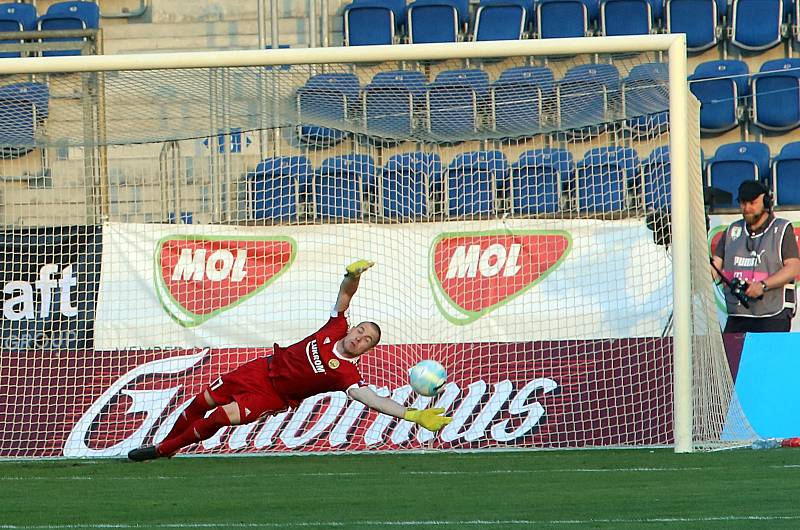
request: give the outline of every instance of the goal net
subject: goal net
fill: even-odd
[[[219,454],[447,449],[554,448],[673,446],[679,451],[710,449],[746,442],[752,434],[736,401],[719,329],[709,275],[700,168],[697,105],[686,93],[685,50],[678,36],[440,45],[7,60],[0,65],[8,84],[0,88],[3,303],[0,406],[0,457],[123,456],[133,447],[162,440],[190,399],[221,374],[307,336],[327,322],[346,264],[360,258],[373,260],[347,313],[351,325],[370,319],[383,327],[382,341],[358,363],[365,382],[384,395],[413,407],[442,406],[454,421],[436,434],[370,410],[337,391],[311,397],[295,408],[224,430],[186,452]],[[436,398],[417,397],[408,386],[407,371],[421,359],[435,359],[447,367],[448,383]],[[321,370],[335,370],[338,363],[321,359]]]

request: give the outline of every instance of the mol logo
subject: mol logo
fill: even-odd
[[[429,275],[435,301],[443,315],[454,324],[468,324],[523,293],[541,280],[564,260],[571,247],[571,238],[569,233],[561,231],[522,231],[511,234],[506,231],[492,231],[477,233],[449,233],[440,235],[434,242],[430,252],[431,266]]]
[[[156,291],[164,308],[173,319],[184,327],[197,326],[212,317],[243,302],[270,284],[290,266],[296,254],[296,243],[289,237],[236,237],[168,236],[158,243],[155,259],[155,277]]]

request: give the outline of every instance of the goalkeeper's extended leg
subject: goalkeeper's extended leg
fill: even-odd
[[[208,417],[197,419],[183,431],[157,445],[141,447],[128,452],[128,459],[135,461],[142,461],[171,456],[182,448],[212,437],[221,427],[239,424],[239,409],[236,401],[216,408]]]
[[[211,410],[216,406],[207,391],[204,391],[195,397],[179,416],[177,420],[167,436],[165,437],[164,441],[169,440],[182,433],[197,420],[205,417],[206,413]]]
[[[155,446],[159,456],[170,456],[176,453],[180,449],[211,437],[221,428],[239,423],[238,405],[234,402],[227,405],[215,408],[208,417],[195,420],[189,427],[179,434],[166,440]],[[236,410],[235,414],[231,414],[231,410]],[[231,419],[231,415],[236,416]]]

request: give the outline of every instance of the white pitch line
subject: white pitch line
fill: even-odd
[[[697,471],[707,471],[715,468],[701,467],[678,467],[660,468],[639,467],[635,468],[579,468],[527,470],[452,471],[411,471],[395,472],[396,475],[421,476],[508,475],[515,475],[562,473],[647,473]],[[0,476],[0,482],[49,481],[90,481],[94,480],[121,481],[178,480],[186,480],[188,476],[181,476],[103,477],[82,476],[47,477],[39,476]],[[313,473],[271,473],[270,477],[287,477],[291,478],[300,477],[363,477],[381,475],[374,472],[315,472]],[[263,478],[262,474],[237,474],[227,476],[234,479]],[[800,465],[771,465],[772,469],[798,469]]]
[[[406,527],[436,526],[443,527],[477,527],[502,525],[513,526],[607,524],[613,525],[624,524],[645,524],[649,523],[676,524],[714,522],[745,522],[793,521],[800,520],[800,515],[790,516],[745,515],[735,516],[683,517],[583,519],[531,520],[485,520],[481,519],[465,520],[372,520],[350,521],[325,521],[282,523],[261,522],[249,523],[216,522],[210,523],[152,523],[132,524],[118,523],[78,525],[72,524],[20,525],[0,524],[0,529],[7,530],[69,530],[82,528],[91,529],[128,529],[151,528],[175,529],[208,528],[221,529],[225,528],[238,529],[261,528],[305,528],[338,527],[349,528],[354,526],[367,527],[385,527],[389,526]]]
[[[705,471],[711,468],[703,467],[680,467],[658,468],[636,467],[638,468],[611,468],[607,469],[599,468],[580,468],[524,470],[453,471],[406,471],[393,473],[397,475],[422,476],[494,475],[565,473],[643,473],[666,472]],[[51,480],[57,481],[116,480],[182,480],[188,478],[185,476],[153,476],[131,477],[99,477],[81,476],[41,477],[5,476],[0,477],[0,481]],[[381,473],[371,472],[316,472],[312,473],[270,473],[270,477],[342,477],[373,476],[382,475]],[[247,478],[263,478],[262,474],[237,474],[226,476],[230,478],[240,479]]]

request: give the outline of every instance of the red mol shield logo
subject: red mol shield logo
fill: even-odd
[[[437,305],[447,319],[456,324],[468,324],[523,293],[540,281],[551,271],[558,267],[568,254],[571,247],[571,238],[569,233],[561,231],[522,231],[511,234],[506,231],[494,231],[478,233],[441,234],[434,242],[431,251],[431,267],[430,280]]]
[[[169,236],[159,241],[155,258],[155,278],[156,290],[163,306],[170,316],[184,327],[197,326],[212,317],[243,302],[263,289],[289,268],[296,254],[296,243],[288,237],[233,237]]]

